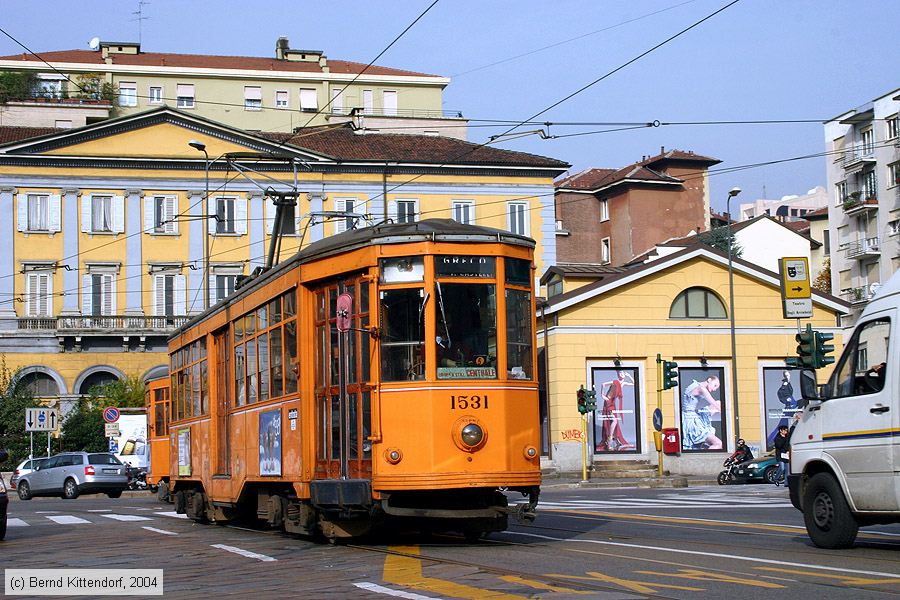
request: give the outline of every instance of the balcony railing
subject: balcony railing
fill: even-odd
[[[153,333],[173,331],[185,324],[190,317],[184,316],[125,316],[121,315],[99,316],[79,316],[44,317],[26,317],[18,319],[18,329],[66,332],[86,332],[90,333],[109,332]]]
[[[875,160],[873,144],[856,144],[844,149],[841,159],[842,166],[847,167],[863,161],[873,161]]]
[[[880,255],[880,246],[878,236],[863,239],[848,243],[846,246],[847,256],[850,258],[855,258],[874,257]]]
[[[873,193],[865,196],[859,195],[849,195],[842,199],[842,208],[846,214],[851,215],[872,210],[878,210],[878,202],[877,195]]]
[[[859,287],[848,288],[841,291],[841,294],[852,304],[858,304],[865,303],[870,299],[869,286],[861,286]]]
[[[357,114],[366,117],[398,117],[432,119],[464,119],[463,114],[459,111],[451,111],[436,109],[398,109],[390,111],[374,108],[370,109],[356,108]],[[350,116],[353,109],[345,108],[335,108],[331,107],[329,110],[330,114],[336,116]]]

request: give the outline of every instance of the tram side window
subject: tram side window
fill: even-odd
[[[380,306],[381,352],[381,375],[383,381],[423,380],[425,373],[424,364],[425,360],[424,349],[424,308],[425,300],[422,288],[407,288],[409,289],[386,290],[381,292]]]
[[[175,369],[172,376],[172,396],[174,404],[174,419],[181,419],[201,416],[209,414],[209,389],[207,356],[205,339],[201,338],[177,351],[173,355],[172,365]]]
[[[506,289],[507,367],[507,376],[511,379],[531,379],[533,375],[532,360],[532,311],[531,292],[513,289]]]
[[[153,391],[154,396],[152,401],[154,406],[154,435],[159,436],[167,435],[167,414],[168,403],[165,397],[166,389],[157,389]]]

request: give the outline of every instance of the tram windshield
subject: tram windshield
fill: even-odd
[[[424,329],[424,307],[428,299],[421,288],[410,288],[406,289],[386,290],[381,293],[381,372],[383,381],[420,380],[425,378]]]
[[[433,309],[436,313],[436,333],[437,379],[493,379],[497,377],[497,323],[496,286],[492,284],[468,284],[436,282]]]

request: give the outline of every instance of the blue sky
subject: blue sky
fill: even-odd
[[[703,121],[828,119],[900,87],[896,0],[742,0],[692,30],[539,117],[540,121],[592,123],[696,122]],[[378,64],[452,77],[443,106],[471,118],[470,141],[483,142],[504,128],[474,127],[484,120],[524,120],[727,4],[730,0],[531,1],[441,0],[379,60]],[[432,2],[428,0],[396,0],[376,2],[308,2],[153,0],[143,6],[142,43],[146,51],[209,54],[273,56],[275,40],[282,34],[290,38],[292,48],[321,49],[331,58],[368,63]],[[496,145],[549,156],[573,163],[572,172],[591,167],[620,167],[665,148],[689,150],[723,160],[720,169],[823,152],[826,148],[821,122],[801,124],[731,125],[675,125],[596,134],[591,132],[614,128],[601,125],[551,126],[550,134],[587,134],[548,140],[533,135]],[[57,0],[4,0],[0,26],[35,52],[83,48],[94,35],[106,40],[129,41],[138,39],[137,0],[72,2]],[[711,176],[713,207],[723,210],[728,189],[739,185],[744,191],[739,200],[798,194],[825,182],[825,158],[813,158]],[[17,54],[22,48],[0,34],[0,55]]]

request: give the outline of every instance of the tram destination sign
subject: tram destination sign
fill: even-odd
[[[435,257],[435,271],[437,276],[442,277],[487,278],[494,278],[496,270],[496,261],[494,257],[480,256],[454,255],[441,255]]]

